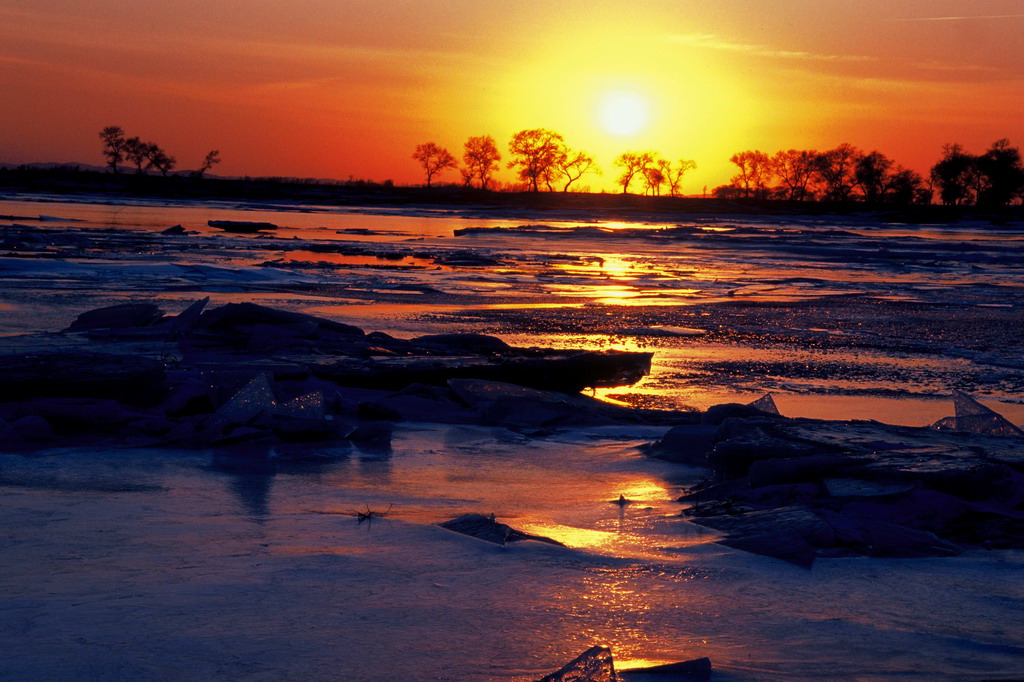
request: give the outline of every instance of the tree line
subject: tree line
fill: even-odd
[[[713,189],[713,197],[732,198],[904,204],[929,204],[936,198],[948,205],[1004,206],[1024,198],[1024,168],[1019,150],[1002,138],[981,155],[971,155],[959,144],[944,145],[942,159],[932,167],[927,177],[904,167],[878,151],[865,152],[847,142],[825,151],[788,149],[769,154],[758,149],[735,153],[729,160],[739,171],[728,184]],[[518,131],[508,143],[508,168],[517,170],[518,190],[567,192],[588,173],[602,174],[588,153],[570,148],[559,133],[541,128]],[[491,188],[494,173],[501,167],[502,154],[492,136],[470,137],[463,146],[462,166],[451,152],[431,141],[417,146],[412,157],[423,168],[427,187],[444,170],[458,170],[464,187]],[[641,187],[644,194],[679,196],[685,174],[697,167],[695,162],[684,158],[672,163],[653,151],[629,152],[621,153],[613,163],[622,170],[616,182],[625,194],[633,187]]]
[[[571,148],[561,134],[544,128],[522,130],[513,135],[508,144],[508,168],[516,170],[520,189],[567,192],[588,173],[601,174],[601,170],[587,152]],[[460,171],[463,186],[489,189],[494,174],[500,167],[502,155],[493,136],[469,137],[463,146],[462,167],[450,151],[432,142],[417,145],[412,156],[424,170],[426,186],[430,187],[435,176],[448,169]],[[615,160],[615,165],[624,169],[618,181],[626,194],[634,180],[641,180],[646,194],[661,195],[664,188],[672,197],[680,194],[683,175],[697,166],[692,160],[681,160],[675,163],[663,159],[655,152],[625,152]]]
[[[584,152],[570,148],[560,134],[543,128],[520,131],[513,136],[508,145],[511,158],[507,167],[518,169],[519,180],[532,191],[561,189],[565,193],[587,173],[600,173],[591,156]],[[468,138],[463,147],[462,166],[458,165],[456,158],[450,151],[432,142],[417,145],[412,158],[419,162],[425,173],[426,185],[431,186],[434,175],[447,169],[460,171],[463,186],[476,186],[482,189],[489,189],[494,174],[500,167],[502,156],[493,137],[486,135]]]
[[[904,168],[878,151],[866,153],[845,142],[833,149],[822,152],[811,150],[781,150],[772,155],[759,150],[748,150],[733,155],[729,160],[739,169],[730,184],[715,188],[713,195],[723,198],[783,199],[797,201],[810,201],[814,200],[843,202],[858,198],[871,203],[881,202],[902,204],[931,203],[931,188],[923,177],[915,171]]]
[[[971,154],[960,144],[945,144],[942,157],[931,169],[927,177],[903,167],[879,151],[865,152],[847,142],[827,151],[789,149],[770,154],[760,150],[745,150],[729,157],[738,171],[728,184],[713,189],[713,197],[730,198],[906,204],[929,204],[936,198],[944,204],[997,207],[1024,200],[1024,164],[1019,150],[1006,139],[997,140],[982,155]],[[520,130],[509,140],[507,168],[516,170],[519,183],[511,189],[567,192],[588,174],[602,174],[592,156],[569,146],[561,134],[542,128]],[[488,135],[469,137],[463,146],[462,166],[451,152],[431,141],[416,146],[412,158],[422,166],[428,188],[440,172],[458,170],[463,186],[490,189],[503,157],[494,138]],[[616,180],[624,194],[638,185],[647,196],[680,196],[684,176],[698,165],[688,158],[672,162],[653,151],[621,153],[613,162],[622,171]],[[137,175],[155,169],[165,177],[174,170],[177,160],[159,145],[136,136],[128,137],[120,126],[107,126],[100,131],[104,158],[112,173],[119,174],[122,163],[133,166]],[[218,150],[211,150],[191,176],[200,178],[221,160]]]
[[[121,164],[127,163],[135,167],[137,174],[143,174],[154,168],[165,177],[174,170],[177,162],[175,157],[171,156],[157,143],[142,140],[139,136],[127,137],[121,126],[107,126],[100,131],[99,136],[103,143],[103,155],[109,168],[113,174],[118,174]],[[221,162],[218,150],[212,150],[207,154],[199,168],[191,173],[193,177],[200,178],[216,164]]]
[[[943,204],[955,205],[1004,206],[1024,196],[1024,168],[1019,151],[1005,139],[995,142],[983,155],[971,155],[959,144],[947,144],[943,150],[943,158],[932,167],[927,178],[894,162],[879,151],[866,152],[846,143],[824,152],[791,149],[779,151],[772,155],[759,150],[747,150],[733,155],[730,160],[739,170],[729,184],[716,188],[712,194],[721,198],[785,199],[797,201],[862,201],[870,203],[931,204],[936,193]]]
[[[941,202],[948,205],[1006,206],[1016,199],[1024,199],[1024,167],[1019,149],[1011,145],[1009,139],[996,140],[986,152],[980,155],[971,155],[960,144],[946,144],[943,149],[943,158],[931,168],[931,177],[937,188]]]

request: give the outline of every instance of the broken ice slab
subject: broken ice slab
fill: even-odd
[[[325,413],[323,395],[319,390],[305,395],[299,396],[283,403],[276,405],[273,409],[274,414],[285,417],[308,419],[324,419]]]
[[[245,423],[263,411],[272,412],[276,406],[273,392],[266,375],[261,373],[250,381],[216,411],[215,416],[223,418],[234,423]]]
[[[201,315],[205,307],[210,302],[210,296],[192,302],[186,309],[170,320],[167,331],[170,338],[176,338],[184,335],[191,331],[198,325]]]
[[[586,651],[557,671],[543,677],[537,682],[617,682],[618,678],[615,673],[611,650],[605,646],[594,646]]]
[[[706,657],[691,660],[648,667],[627,669],[618,672],[618,678],[624,682],[663,682],[686,680],[710,680],[713,671],[713,667],[710,659]]]
[[[391,452],[391,443],[394,426],[386,421],[368,421],[357,426],[346,435],[347,439],[363,452],[368,454],[387,455]]]
[[[274,230],[279,229],[277,225],[269,222],[247,221],[219,220],[208,220],[207,224],[211,227],[219,228],[227,232],[246,234],[250,234],[257,233],[264,230]]]
[[[1012,436],[1024,436],[1024,431],[1013,424],[1003,416],[983,405],[967,393],[959,391],[954,391],[954,404],[955,416],[942,418],[933,424],[933,428],[940,430],[947,430],[964,431],[989,435]]]
[[[164,318],[164,312],[154,303],[125,303],[93,309],[80,314],[64,331],[69,332],[74,332],[98,329],[113,329],[151,327]]]
[[[953,391],[955,416],[958,418],[972,416],[989,416],[997,413],[980,403],[967,393],[960,391]]]
[[[562,668],[542,678],[537,682],[626,682],[633,680],[640,682],[650,682],[688,680],[709,680],[713,670],[711,660],[707,657],[684,661],[652,666],[626,669],[616,672],[612,652],[607,646],[598,645],[589,649]]]
[[[529,534],[496,521],[493,515],[489,516],[476,513],[469,513],[439,524],[438,525],[449,530],[481,539],[495,544],[506,545],[510,542],[525,540],[534,540],[561,546],[566,546],[558,541],[547,537]]]
[[[752,407],[768,414],[781,415],[774,401],[772,393],[768,391],[765,395],[758,399],[749,403],[748,406]]]

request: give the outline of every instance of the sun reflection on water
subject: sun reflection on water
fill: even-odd
[[[552,538],[574,549],[588,550],[607,556],[640,558],[665,557],[665,546],[675,544],[674,539],[652,531],[652,527],[666,514],[660,507],[674,497],[660,480],[641,477],[631,480],[621,481],[601,494],[601,499],[590,501],[599,512],[598,516],[567,522],[560,518],[543,517],[539,515],[518,518],[515,525],[528,532]]]

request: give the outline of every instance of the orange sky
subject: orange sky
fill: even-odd
[[[826,0],[573,1],[413,0],[0,0],[0,162],[71,161],[102,164],[98,130],[110,124],[164,145],[183,169],[194,168],[210,148],[222,151],[218,174],[388,179],[401,183],[423,182],[411,153],[417,143],[433,140],[459,155],[467,136],[492,134],[504,151],[511,135],[522,128],[545,127],[561,132],[571,146],[591,152],[606,174],[585,180],[593,189],[612,188],[617,173],[611,161],[622,151],[654,149],[669,159],[692,158],[699,166],[683,181],[686,194],[727,182],[733,171],[727,157],[742,149],[827,148],[846,141],[867,150],[876,149],[922,172],[938,159],[943,143],[956,141],[979,153],[1000,136],[1024,144],[1024,0],[861,0],[855,3]],[[632,92],[648,101],[650,121],[640,133],[616,136],[600,128],[598,101],[615,90]]]

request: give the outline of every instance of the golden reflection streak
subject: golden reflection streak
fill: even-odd
[[[655,306],[686,305],[689,299],[700,295],[702,291],[696,288],[678,289],[664,289],[634,286],[633,282],[642,278],[650,279],[674,280],[676,272],[655,267],[653,263],[606,254],[587,256],[579,256],[576,262],[551,264],[551,268],[560,274],[578,278],[584,277],[601,278],[606,281],[599,284],[583,281],[572,284],[554,284],[546,288],[559,296],[592,299],[593,302],[606,305]]]
[[[595,524],[598,528],[585,528],[557,523],[547,519],[522,519],[519,524],[528,532],[553,538],[572,548],[592,550],[616,556],[662,556],[657,548],[665,544],[665,539],[654,537],[644,531],[645,522],[651,518],[651,505],[671,499],[668,490],[656,481],[644,477],[629,481],[624,481],[605,491],[602,500],[594,503],[606,505],[606,510]],[[627,501],[624,505],[618,503],[620,496]]]

